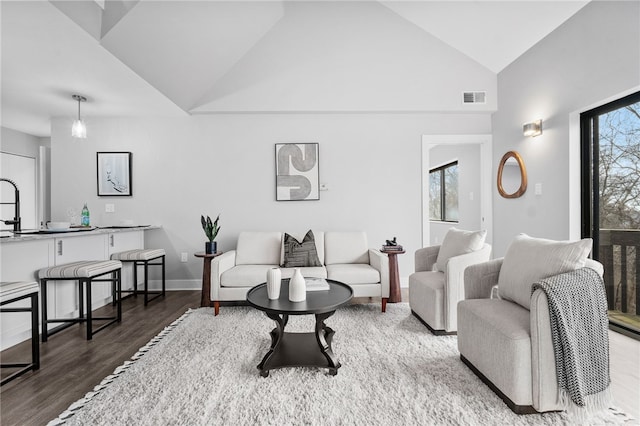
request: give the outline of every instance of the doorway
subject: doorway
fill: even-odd
[[[426,247],[435,243],[435,235],[432,235],[430,216],[430,202],[429,191],[432,150],[442,146],[452,147],[458,145],[474,145],[479,147],[479,153],[480,169],[478,173],[480,182],[480,193],[472,195],[468,193],[461,195],[468,198],[473,197],[478,201],[480,205],[478,222],[481,229],[487,229],[486,243],[492,244],[493,231],[491,186],[492,178],[492,135],[422,135],[422,246]]]

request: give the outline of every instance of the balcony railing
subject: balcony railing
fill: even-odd
[[[599,260],[604,266],[604,278],[609,310],[616,311],[631,315],[638,315],[640,310],[640,230],[618,230],[600,229]]]

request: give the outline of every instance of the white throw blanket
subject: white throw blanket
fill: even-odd
[[[533,285],[532,292],[539,288],[545,292],[549,302],[550,320],[556,364],[556,370],[561,403],[568,412],[583,418],[595,411],[607,409],[611,400],[610,389],[607,303],[603,280],[597,272],[587,267],[548,278]]]

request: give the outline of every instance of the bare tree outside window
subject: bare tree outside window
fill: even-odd
[[[457,222],[459,217],[458,206],[458,161],[430,170],[429,175],[429,219],[437,221]]]
[[[581,117],[583,133],[583,158],[589,157],[584,154],[588,148],[592,150],[592,164],[583,164],[583,177],[586,170],[591,174],[592,193],[590,207],[583,205],[583,209],[588,208],[592,210],[590,235],[598,243],[596,249],[597,259],[603,263],[605,269],[604,278],[608,301],[610,322],[615,325],[640,334],[640,152],[640,92],[630,96],[587,112]]]

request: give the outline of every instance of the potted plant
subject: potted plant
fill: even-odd
[[[202,227],[209,241],[210,242],[205,243],[205,254],[215,254],[217,251],[217,242],[215,242],[215,239],[220,229],[221,229],[218,224],[219,220],[219,214],[213,223],[209,216],[205,217],[201,215],[201,221]]]

